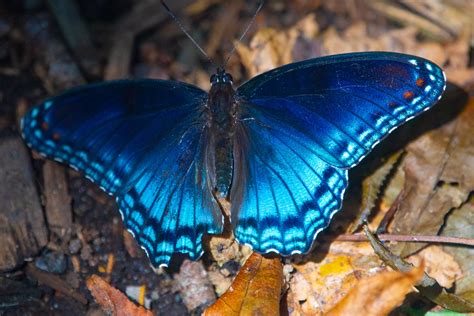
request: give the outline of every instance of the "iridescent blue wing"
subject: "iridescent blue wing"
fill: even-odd
[[[219,232],[222,228],[221,213],[210,188],[206,159],[208,133],[203,112],[207,94],[196,87],[178,82],[154,80],[119,81],[87,86],[71,90],[61,95],[48,100],[32,109],[22,120],[23,137],[29,146],[46,156],[67,164],[83,173],[107,192],[116,196],[125,226],[134,234],[138,242],[147,252],[154,265],[166,265],[173,252],[184,252],[196,259],[202,252],[201,239],[203,234]]]
[[[327,226],[334,213],[340,209],[344,192],[347,186],[347,170],[337,168],[328,164],[316,155],[313,150],[304,146],[290,138],[286,139],[275,130],[263,125],[257,120],[246,120],[238,124],[234,146],[234,175],[231,193],[231,220],[236,238],[241,243],[247,244],[260,253],[275,252],[285,255],[308,252],[311,247],[313,240],[319,231]]]
[[[236,174],[231,194],[233,223],[237,239],[252,246],[260,252],[276,251],[285,255],[308,251],[317,233],[328,225],[332,216],[341,206],[342,196],[347,184],[346,170],[359,162],[382,139],[396,127],[432,106],[440,97],[445,87],[445,80],[442,70],[430,61],[417,57],[393,53],[376,52],[338,55],[314,59],[283,66],[253,78],[236,90],[241,107],[241,116],[236,135]]]
[[[265,73],[254,78],[241,86],[237,91],[241,98],[248,101],[247,111],[261,122],[308,146],[317,152],[319,157],[335,167],[348,168],[356,164],[383,138],[396,127],[427,109],[439,99],[445,87],[445,80],[442,70],[431,62],[418,57],[394,53],[374,52],[372,53],[355,53],[331,56],[304,61],[284,66]]]

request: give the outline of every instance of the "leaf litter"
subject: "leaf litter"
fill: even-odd
[[[371,182],[366,182],[364,196],[368,202],[362,204],[363,209],[371,209],[379,196],[379,188],[392,193],[392,198],[386,203],[384,193],[378,204],[382,208],[378,214],[372,218],[371,225],[377,225],[381,217],[395,201],[394,196],[400,195],[395,216],[391,221],[389,232],[397,234],[418,235],[438,235],[445,222],[446,216],[466,202],[474,188],[471,184],[474,178],[474,168],[469,168],[474,155],[469,131],[474,130],[474,118],[468,105],[455,117],[433,130],[412,141],[407,147],[398,166],[390,160]],[[384,269],[377,257],[372,252],[374,264],[371,271],[370,264],[358,269],[351,266],[351,262],[358,257],[352,252],[343,255],[333,253],[334,248],[330,247],[324,259],[315,260],[314,256],[307,256],[300,265],[295,265],[295,272],[291,274],[287,298],[290,315],[303,315],[324,314],[354,286],[378,269]],[[391,31],[375,39],[368,35],[368,27],[363,21],[351,26],[342,34],[332,27],[319,35],[317,31],[313,34],[315,41],[320,41],[320,49],[323,54],[333,54],[352,51],[379,50],[398,51],[423,56],[441,64],[454,61],[450,67],[466,68],[468,60],[460,60],[459,56],[466,55],[467,41],[452,43],[448,50],[457,51],[455,55],[447,55],[446,48],[431,40],[420,42],[414,39],[419,35],[417,29],[409,26]],[[250,74],[254,75],[279,65],[278,61],[287,61],[287,47],[307,38],[300,33],[301,23],[297,23],[294,29],[274,34],[274,30],[259,31],[252,40],[249,48],[242,48],[238,50]],[[418,264],[425,259],[427,271],[443,285],[450,289],[463,275],[460,263],[451,255],[438,246],[431,246],[425,249],[426,244],[416,243],[395,243],[391,244],[396,253],[406,256],[412,254],[411,261]],[[463,74],[453,80],[468,86],[469,82]],[[286,39],[287,45],[284,52],[280,52],[282,39]],[[302,20],[306,23],[318,23],[310,16]],[[352,248],[351,243],[342,243],[341,248]],[[437,106],[456,107],[454,104],[442,103]],[[431,126],[438,126],[444,120],[438,120]],[[390,172],[395,165],[397,169],[392,176]],[[320,30],[317,25],[307,29]],[[292,37],[296,32],[300,37]],[[317,252],[325,252],[320,247]],[[391,184],[399,185],[392,188]],[[382,186],[388,182],[388,187]],[[472,230],[474,226],[466,227]]]
[[[71,239],[79,242],[79,248],[69,253],[72,264],[68,273],[82,280],[83,291],[86,277],[101,271],[108,283],[93,276],[88,282],[98,302],[110,295],[114,304],[126,304],[122,311],[148,313],[111,286],[123,289],[129,286],[147,290],[142,294],[152,301],[153,312],[172,311],[177,314],[197,313],[218,298],[214,312],[223,314],[226,308],[251,314],[258,305],[273,314],[307,315],[344,314],[344,308],[351,307],[353,312],[378,305],[377,314],[386,314],[402,302],[421,270],[391,272],[368,243],[331,241],[335,234],[352,233],[361,223],[357,216],[362,208],[371,228],[376,230],[391,208],[396,215],[387,218],[389,233],[418,234],[474,238],[472,190],[474,185],[473,100],[467,106],[454,96],[462,88],[472,95],[474,88],[474,71],[470,59],[469,11],[473,8],[469,1],[403,1],[403,5],[387,1],[302,1],[269,3],[257,18],[257,24],[248,40],[237,46],[238,56],[231,58],[228,69],[239,82],[271,68],[297,60],[337,53],[372,50],[396,51],[422,56],[444,66],[450,85],[443,100],[433,109],[438,115],[425,114],[432,119],[415,120],[412,124],[424,125],[424,132],[401,138],[399,146],[378,159],[373,155],[357,170],[342,211],[334,219],[329,231],[324,233],[311,254],[285,259],[282,266],[276,258],[265,258],[236,243],[231,236],[209,238],[207,245],[210,255],[193,264],[181,261],[175,270],[160,270],[156,275],[147,265],[147,259],[129,236],[122,234],[122,227],[109,201],[73,172],[68,172],[75,216]],[[150,77],[187,80],[208,89],[208,71],[199,64],[197,54],[169,20],[161,27],[144,34],[144,25],[153,19],[164,21],[154,13],[161,10],[151,1],[143,1],[121,19],[117,26],[134,26],[117,38],[107,36],[107,22],[101,24],[88,17],[88,23],[105,42],[99,48],[105,56],[110,53],[106,73],[137,74]],[[474,283],[473,248],[455,245],[390,242],[390,249],[414,264],[423,266],[439,289],[449,289],[452,301],[474,301]],[[45,89],[51,91],[70,82],[83,82],[84,78],[59,38],[44,28],[39,39],[34,33],[25,32],[25,39],[41,47],[56,46],[36,53],[34,72]],[[186,7],[186,11],[196,28],[230,41],[221,48],[209,39],[206,44],[218,55],[227,50],[231,40],[247,21],[247,15],[235,21],[238,26],[214,30],[226,20],[219,1],[201,0]],[[44,301],[57,303],[62,291],[42,274],[42,281],[60,295],[43,295]],[[56,59],[75,70],[69,73],[54,72],[54,78],[47,74],[57,68]],[[9,38],[1,37],[0,48],[13,39],[22,41],[15,25]],[[422,292],[416,301],[417,312],[428,312],[433,306],[420,299]],[[243,5],[231,5],[232,14],[249,14]],[[4,127],[16,115],[0,113],[0,121]],[[54,243],[68,242],[50,238],[48,249],[62,248]],[[392,291],[395,280],[408,286]],[[51,17],[42,16],[40,20],[54,27]],[[35,93],[28,100],[37,102],[42,93]],[[75,283],[68,276],[54,282]],[[115,263],[110,264],[110,251],[116,252]],[[357,181],[364,182],[361,193],[356,189]],[[162,49],[162,40],[171,43],[169,49]],[[15,56],[11,68],[20,67]],[[35,30],[33,21],[29,21],[29,32]],[[6,93],[5,102],[15,104]],[[0,72],[11,73],[11,69],[0,68]],[[131,49],[136,49],[138,55],[132,58]],[[396,163],[389,158],[395,151]],[[18,117],[25,110],[18,106]],[[178,6],[185,7],[187,3],[179,1]],[[377,167],[363,170],[372,163]],[[214,22],[208,14],[218,17]],[[17,42],[11,52],[19,48]],[[80,64],[86,65],[79,55]],[[381,294],[360,296],[365,293]],[[5,51],[0,49],[0,58]]]

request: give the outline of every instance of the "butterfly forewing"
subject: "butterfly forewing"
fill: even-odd
[[[264,125],[279,130],[282,136],[292,138],[312,148],[323,160],[336,167],[347,168],[356,164],[384,137],[397,126],[427,109],[439,99],[445,87],[445,80],[442,70],[431,62],[418,57],[394,53],[374,52],[376,53],[355,53],[323,57],[283,66],[256,77],[244,84],[237,90],[237,94],[248,102],[243,105],[249,116],[259,121]]]

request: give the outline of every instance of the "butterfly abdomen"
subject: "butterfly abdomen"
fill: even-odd
[[[233,137],[235,130],[235,112],[236,106],[234,96],[234,91],[231,83],[220,83],[212,86],[210,91],[208,104],[210,112],[211,147],[213,151],[213,157],[215,172],[215,188],[221,197],[227,197],[232,180],[233,164]]]

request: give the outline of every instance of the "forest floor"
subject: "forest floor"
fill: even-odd
[[[350,184],[342,211],[335,216],[330,227],[318,237],[318,243],[310,254],[261,265],[261,270],[281,269],[282,280],[275,276],[275,284],[281,287],[281,297],[273,312],[292,315],[324,315],[367,278],[391,270],[362,234],[358,234],[363,219],[368,220],[370,229],[380,228],[395,238],[389,244],[391,253],[417,266],[422,265],[440,289],[449,289],[450,296],[431,296],[421,290],[401,293],[393,315],[421,315],[442,310],[465,311],[474,305],[474,270],[472,241],[474,237],[474,141],[471,134],[474,129],[474,2],[469,0],[369,1],[356,0],[340,1],[267,1],[245,39],[237,45],[236,40],[247,26],[257,7],[252,1],[181,0],[168,3],[186,27],[212,59],[222,62],[235,44],[237,48],[226,67],[237,85],[262,72],[291,62],[338,53],[369,51],[395,51],[424,57],[443,67],[448,81],[446,93],[434,108],[396,131],[350,172]],[[166,13],[158,0],[87,1],[24,0],[0,2],[0,272],[0,315],[103,315],[114,308],[99,299],[104,292],[111,295],[116,314],[131,312],[176,315],[199,314],[226,292],[253,251],[239,244],[230,236],[206,238],[204,256],[196,262],[177,256],[167,268],[153,269],[146,255],[123,225],[115,200],[74,170],[45,159],[25,146],[20,135],[19,119],[33,106],[46,98],[81,84],[124,78],[148,78],[181,80],[208,90],[213,68]],[[413,243],[414,236],[430,236],[432,243]],[[378,297],[382,304],[392,310],[389,297]],[[394,279],[381,280],[380,288],[387,288]],[[412,286],[422,277],[409,275]],[[366,290],[375,297],[378,289]]]

